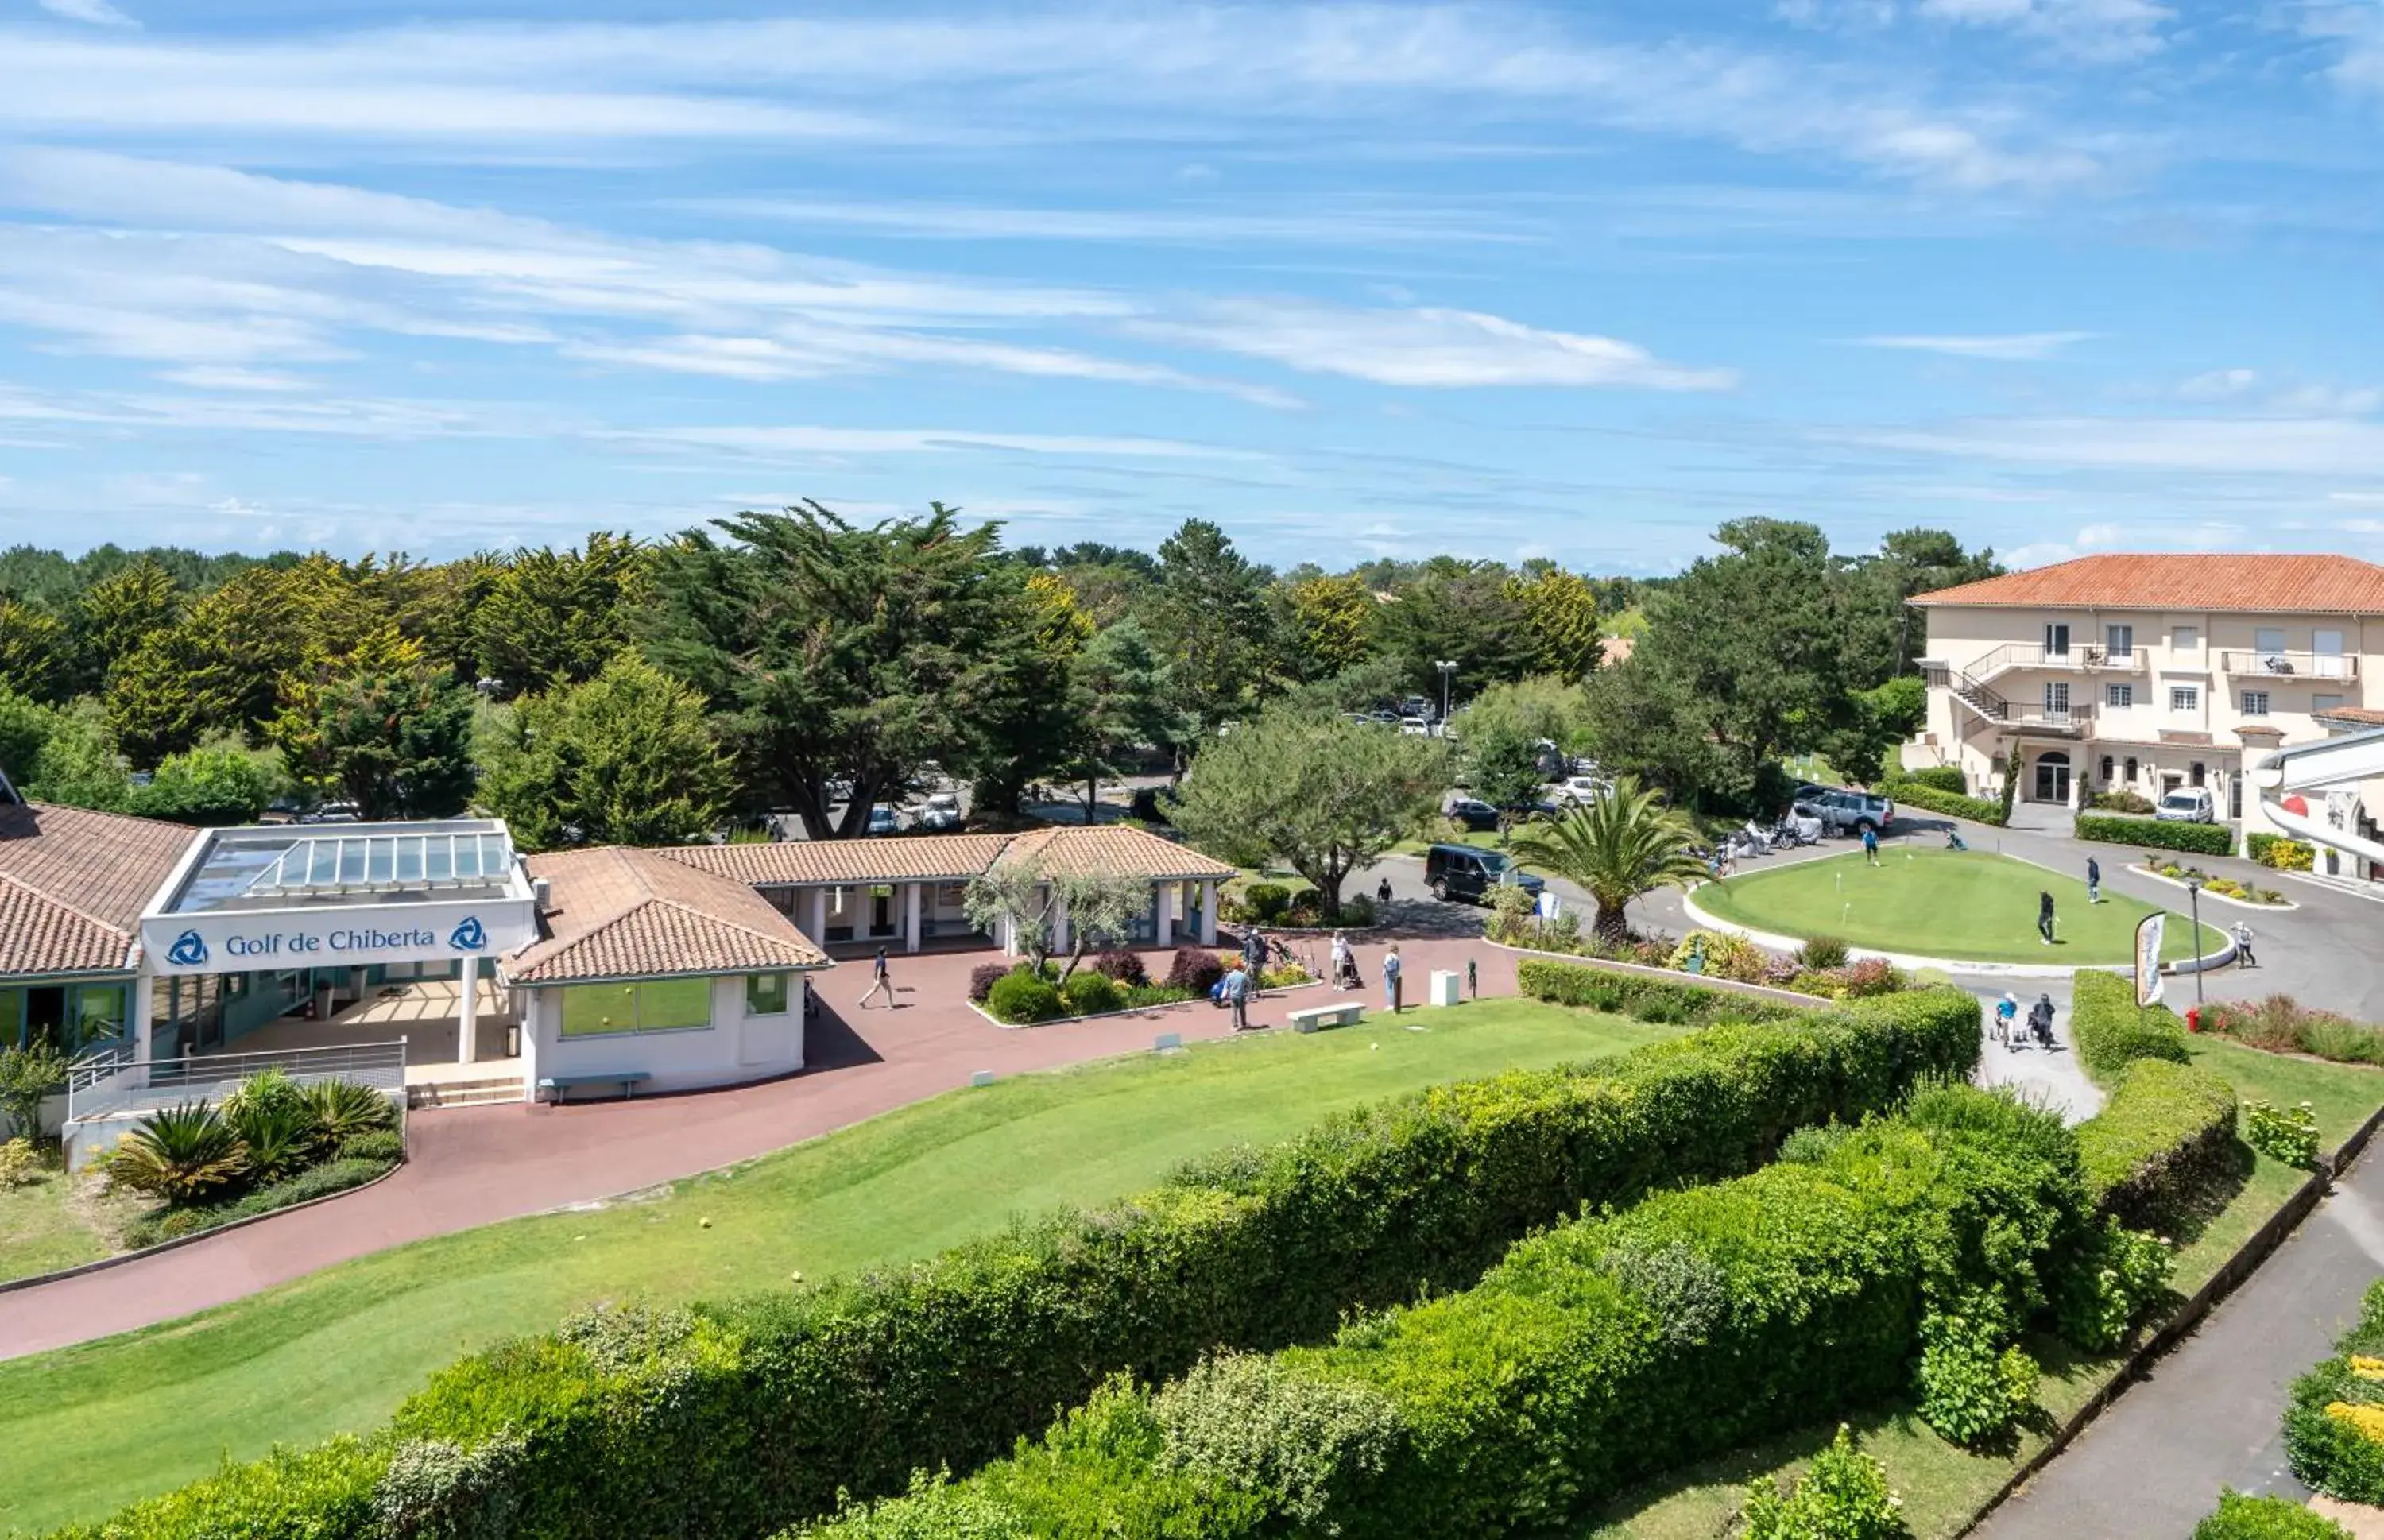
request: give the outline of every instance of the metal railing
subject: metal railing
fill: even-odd
[[[2038,643],[2004,643],[1965,664],[1960,671],[1973,680],[1983,683],[2016,668],[2042,668],[2139,673],[2146,667],[2145,652],[2134,647],[2117,652],[2101,644],[2079,643],[2058,652]]]
[[[2230,649],[2220,652],[2221,671],[2235,676],[2271,677],[2302,677],[2332,681],[2350,681],[2358,678],[2358,657],[2350,654]]]
[[[301,1084],[338,1079],[402,1094],[405,1084],[406,1044],[401,1039],[391,1042],[177,1058],[143,1063],[126,1054],[112,1057],[107,1066],[93,1061],[91,1076],[70,1076],[67,1120],[150,1110],[203,1098],[266,1069],[279,1069]]]

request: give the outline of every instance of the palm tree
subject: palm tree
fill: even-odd
[[[1515,834],[1511,848],[1517,859],[1585,888],[1595,901],[1594,934],[1610,943],[1627,940],[1626,905],[1633,899],[1662,887],[1683,887],[1706,876],[1706,865],[1690,851],[1697,833],[1686,816],[1663,805],[1655,790],[1643,789],[1635,777],[1624,776],[1608,793],[1556,820],[1533,824]]]

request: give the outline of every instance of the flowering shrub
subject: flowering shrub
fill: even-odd
[[[1199,947],[1183,947],[1176,951],[1165,980],[1166,985],[1189,991],[1195,998],[1205,997],[1223,975],[1226,968],[1212,952]]]
[[[2006,1334],[1997,1320],[2001,1308],[1990,1298],[1974,1298],[1961,1313],[1931,1312],[1919,1324],[1922,1350],[1918,1372],[1918,1409],[1925,1422],[1951,1442],[1970,1447],[1999,1434],[2027,1415],[2035,1406],[2040,1370],[2033,1360],[2017,1347],[2000,1346]]]
[[[2247,844],[2250,857],[2259,863],[2279,871],[2310,871],[2314,868],[2315,847],[2309,843],[2255,831],[2248,836]]]
[[[2159,1298],[2170,1274],[2174,1258],[2167,1245],[2157,1237],[2128,1228],[2107,1218],[2091,1235],[2066,1280],[2058,1303],[2058,1326],[2064,1338],[2091,1351],[2107,1351],[2124,1341],[2129,1325],[2145,1308]]]
[[[2316,1167],[2320,1139],[2311,1102],[2304,1101],[2291,1109],[2279,1109],[2264,1100],[2249,1100],[2244,1103],[2244,1138],[2254,1149],[2285,1164],[2305,1169]]]
[[[1815,937],[1806,941],[1798,952],[1796,960],[1806,971],[1820,972],[1844,967],[1849,961],[1849,947],[1843,939],[1828,937]]]
[[[2301,1503],[2277,1496],[2251,1496],[2224,1488],[2217,1509],[2198,1524],[2191,1540],[2353,1540],[2349,1531]]]
[[[1757,1481],[1748,1487],[1743,1509],[1743,1540],[1902,1540],[1910,1533],[1901,1515],[1901,1498],[1890,1488],[1884,1469],[1876,1459],[1856,1449],[1846,1427],[1842,1424],[1830,1447],[1816,1457],[1807,1471],[1785,1494],[1771,1481]]]
[[[2349,1502],[2384,1504],[2384,1362],[2375,1356],[2384,1349],[2384,1280],[2368,1286],[2358,1323],[2337,1343],[2338,1352],[2294,1381],[2282,1426],[2290,1466],[2297,1479],[2312,1489]]]
[[[1015,964],[1008,962],[989,962],[977,965],[971,970],[968,997],[973,1003],[984,1004],[996,982],[1012,972]]]

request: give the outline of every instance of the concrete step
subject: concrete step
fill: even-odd
[[[517,1075],[500,1078],[411,1084],[407,1088],[409,1108],[416,1110],[521,1101],[524,1096],[522,1080]]]

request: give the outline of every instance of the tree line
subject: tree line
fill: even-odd
[[[1591,578],[1542,560],[1513,565],[1451,558],[1278,572],[1247,558],[1216,524],[1190,519],[1149,553],[1099,544],[1005,548],[1000,528],[937,503],[924,515],[862,525],[809,502],[648,541],[600,530],[572,549],[525,548],[439,563],[290,553],[256,558],[103,547],[77,559],[26,548],[0,553],[0,766],[31,797],[205,823],[252,818],[273,800],[354,801],[364,818],[444,816],[476,806],[508,818],[528,845],[685,839],[772,809],[798,813],[815,837],[863,833],[871,809],[945,775],[973,784],[980,817],[1012,814],[1029,786],[1113,778],[1155,749],[1181,765],[1223,732],[1273,712],[1315,717],[1438,692],[1447,661],[1460,698],[1533,691],[1562,719],[1560,737],[1701,803],[1753,796],[1761,767],[1782,752],[1819,748],[1854,764],[1898,709],[1914,643],[1902,599],[1992,565],[1943,533],[1909,530],[1860,558],[1836,557],[1812,527],[1752,520],[1723,527],[1723,552],[1665,581]],[[1629,664],[1601,667],[1606,635],[1643,632]]]

